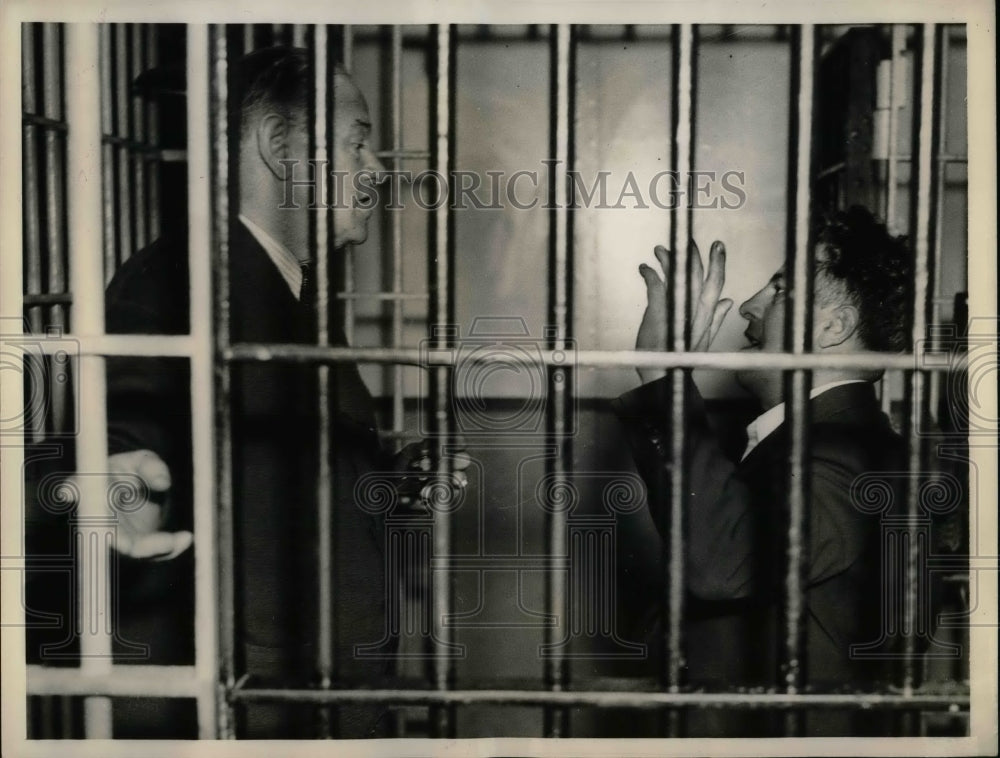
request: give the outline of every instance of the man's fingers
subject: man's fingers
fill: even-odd
[[[133,474],[143,479],[150,490],[160,492],[165,491],[171,487],[171,475],[168,467],[158,455],[150,450],[144,449],[111,455],[108,460],[109,471],[114,474]]]
[[[717,300],[725,284],[726,253],[724,244],[720,241],[714,242],[710,251],[709,265],[702,295],[703,300],[706,304],[710,304]]]
[[[713,342],[724,320],[733,306],[734,301],[730,299],[723,299],[717,304],[714,312],[709,330],[709,343]]]
[[[452,468],[457,471],[463,471],[468,468],[471,463],[471,457],[468,453],[462,452],[458,452],[452,458]]]
[[[188,549],[193,543],[193,534],[187,530],[179,532],[157,532],[141,535],[131,535],[119,533],[116,539],[115,547],[122,554],[136,559],[155,560],[169,560],[176,557]]]
[[[663,245],[658,245],[654,247],[654,254],[658,261],[662,270],[664,279],[668,278],[670,274],[670,252]]]
[[[647,287],[647,292],[652,293],[656,292],[663,284],[661,280],[653,268],[642,262],[639,267],[639,273],[643,278]]]
[[[464,471],[459,470],[453,472],[447,481],[451,486],[453,490],[464,490],[468,484],[468,478]],[[422,487],[420,491],[420,496],[421,500],[428,501],[435,499],[435,490],[438,485],[438,482],[430,482]]]
[[[701,254],[696,242],[692,239],[689,243],[689,269],[691,286],[695,298],[701,290],[705,275]]]

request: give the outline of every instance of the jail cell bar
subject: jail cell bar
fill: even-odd
[[[91,739],[112,737],[111,697],[180,697],[196,699],[200,738],[216,737],[216,648],[215,533],[213,471],[212,374],[213,358],[209,260],[203,253],[209,247],[208,180],[190,171],[188,191],[192,202],[190,231],[191,335],[186,337],[163,336],[121,339],[104,335],[105,239],[114,232],[103,207],[109,196],[92,182],[94,176],[108,182],[107,163],[110,157],[102,127],[106,126],[108,89],[102,90],[103,58],[108,54],[107,27],[78,23],[64,26],[67,153],[67,237],[70,247],[69,283],[73,306],[72,338],[80,344],[80,359],[74,375],[80,422],[77,469],[80,473],[79,505],[73,520],[79,594],[74,612],[80,643],[79,668],[28,666],[27,695],[84,696],[84,734]],[[192,432],[196,599],[195,624],[196,657],[195,666],[114,665],[111,652],[116,620],[110,598],[110,576],[118,521],[107,471],[107,424],[105,358],[111,355],[188,357],[192,371]],[[188,131],[192,158],[207,164],[209,127],[220,120],[209,118],[205,85],[208,81],[207,38],[203,27],[189,27],[188,69],[189,81]],[[60,61],[54,35],[46,46],[55,67]],[[46,76],[46,87],[56,81],[55,74]],[[105,219],[104,229],[93,220]],[[57,97],[62,88],[52,85]]]
[[[897,218],[897,200],[899,184],[899,163],[915,163],[913,154],[899,149],[900,109],[905,105],[906,91],[906,48],[908,24],[893,24],[891,29],[888,106],[886,173],[886,192],[883,215],[887,227],[892,234],[901,231]],[[950,39],[950,27],[944,24],[939,33],[935,94],[937,122],[933,191],[934,199],[933,225],[934,249],[940,250],[943,243],[943,219],[946,176],[950,165],[968,165],[968,156],[947,152],[946,137],[948,90],[948,66]],[[940,324],[941,305],[950,301],[941,291],[940,266],[934,266],[930,272],[931,308],[929,324]],[[933,372],[929,378],[929,412],[936,417],[941,393],[941,375]],[[893,386],[889,378],[892,372],[888,372],[879,384],[883,411],[891,417]],[[940,345],[933,342],[927,344],[930,350],[940,350]]]
[[[683,463],[685,455],[685,371],[679,367],[670,371],[672,407],[671,414],[670,448],[673,465],[670,479],[668,523],[661,533],[669,536],[664,548],[665,586],[665,632],[662,679],[663,688],[672,694],[680,691],[684,661],[682,632],[685,586],[684,563],[684,499],[687,486]],[[671,142],[671,169],[679,176],[689,176],[694,162],[696,28],[691,23],[673,26],[671,108],[672,129]],[[692,237],[692,211],[674,205],[670,214],[673,290],[668,290],[668,343],[673,352],[686,352],[689,346],[688,315],[693,304],[688,303],[690,243]],[[681,713],[675,709],[667,712],[666,734],[670,737],[680,736],[683,728]]]
[[[791,155],[794,179],[790,202],[788,256],[796,291],[788,355],[694,355],[686,352],[687,241],[690,236],[690,216],[675,211],[671,227],[675,258],[670,351],[652,358],[629,351],[580,351],[578,365],[607,366],[653,365],[672,370],[675,420],[672,450],[678,461],[684,452],[682,369],[690,367],[734,368],[754,365],[789,370],[789,423],[793,430],[791,513],[787,535],[789,566],[786,587],[781,693],[736,693],[717,695],[681,692],[683,593],[681,479],[674,479],[669,522],[673,538],[667,549],[670,568],[667,584],[668,627],[663,693],[569,692],[563,661],[551,656],[544,671],[545,692],[449,690],[450,662],[438,656],[432,668],[433,688],[425,690],[336,691],[263,689],[240,686],[232,693],[233,699],[320,703],[369,701],[435,705],[434,734],[448,734],[448,706],[477,703],[544,706],[546,735],[565,734],[562,713],[568,704],[672,708],[668,732],[677,734],[681,726],[674,713],[681,707],[779,708],[789,711],[844,705],[902,710],[944,708],[967,704],[968,698],[918,694],[913,687],[905,695],[879,694],[827,695],[804,693],[804,596],[807,574],[807,498],[808,402],[811,369],[833,366],[911,368],[912,356],[869,355],[837,356],[835,361],[808,353],[812,256],[808,223],[811,194],[810,148],[816,51],[814,26],[796,30]],[[695,28],[683,25],[675,29],[674,124],[672,139],[673,166],[679,170],[692,165]],[[540,357],[554,378],[564,359],[563,349],[569,331],[569,218],[557,211],[551,216],[551,243],[553,340]],[[257,345],[229,349],[226,360],[351,361],[420,365],[419,351],[403,349],[311,348],[297,346]],[[449,322],[454,254],[448,235],[450,224],[447,209],[437,209],[432,225],[431,266],[432,337],[439,348],[449,347],[450,332],[439,327]],[[572,27],[558,26],[554,30],[552,126],[554,157],[571,166]],[[442,172],[447,168],[454,90],[446,60],[454,53],[447,28],[437,28],[433,163]],[[446,371],[454,366],[453,358],[434,368],[436,381],[432,390],[435,423],[443,439],[452,431]],[[550,382],[549,435],[555,438],[565,420],[556,383]],[[444,571],[434,591],[434,616],[450,610],[450,587]],[[447,562],[450,534],[446,521],[435,526],[435,554],[440,566]],[[549,576],[546,612],[558,611],[566,589]],[[553,554],[559,550],[558,519],[548,520],[547,540]],[[801,718],[787,719],[789,734],[801,731]],[[553,470],[565,476],[558,458]],[[559,173],[554,191],[559,192]]]
[[[250,700],[323,704],[373,702],[434,706],[433,729],[440,737],[454,732],[453,708],[462,704],[535,705],[548,709],[548,733],[563,733],[559,712],[573,705],[646,708],[720,707],[795,710],[826,707],[873,708],[902,711],[968,707],[969,696],[920,693],[912,671],[916,651],[910,648],[902,693],[803,694],[801,629],[804,585],[800,571],[806,533],[804,491],[791,490],[793,517],[788,532],[790,568],[786,590],[785,680],[782,692],[695,693],[681,690],[681,541],[681,490],[671,491],[670,523],[667,650],[663,692],[569,691],[561,660],[555,657],[546,672],[546,690],[455,690],[452,662],[442,655],[433,658],[427,689],[263,689],[250,687],[235,667],[233,519],[229,369],[237,361],[278,360],[327,364],[345,361],[420,365],[420,351],[401,348],[337,348],[328,346],[230,345],[227,279],[232,188],[229,173],[231,136],[226,114],[228,53],[225,27],[190,26],[187,56],[189,158],[212,168],[208,178],[190,173],[191,336],[136,338],[103,336],[101,242],[90,221],[101,215],[100,195],[75,177],[100,175],[100,124],[91,105],[98,88],[99,29],[92,25],[74,25],[67,30],[67,69],[75,76],[67,101],[69,174],[75,190],[69,194],[69,238],[74,246],[70,274],[75,303],[74,336],[79,336],[82,354],[78,388],[85,453],[79,463],[80,471],[102,471],[106,458],[104,357],[110,355],[186,356],[192,361],[192,386],[196,556],[196,662],[194,667],[112,666],[109,633],[95,625],[101,597],[83,597],[79,614],[86,628],[98,631],[84,638],[86,658],[78,670],[29,669],[28,694],[78,694],[87,696],[87,736],[110,735],[110,696],[195,696],[201,736],[234,737],[233,705]],[[792,348],[788,355],[686,353],[687,244],[691,222],[684,212],[675,212],[671,228],[677,264],[671,311],[671,350],[656,354],[627,351],[578,351],[578,366],[653,366],[672,370],[676,415],[683,405],[682,369],[693,367],[767,367],[791,371],[790,425],[798,429],[792,467],[805,467],[808,371],[833,364],[827,357],[807,354],[808,297],[793,301]],[[918,136],[917,287],[913,344],[924,338],[931,297],[929,283],[936,253],[932,234],[936,27],[922,29],[921,104]],[[808,292],[809,133],[815,29],[806,26],[797,33],[795,140],[790,146],[796,178],[790,223],[789,256],[797,293]],[[432,340],[440,348],[453,347],[455,253],[450,206],[435,210],[429,251]],[[432,166],[448,177],[454,151],[454,33],[450,26],[433,29],[435,48]],[[540,357],[553,379],[563,363],[571,325],[569,216],[563,211],[552,216],[553,339]],[[692,165],[695,27],[676,27],[675,118],[672,146],[675,167]],[[572,161],[572,28],[563,24],[553,29],[555,62],[553,124],[555,156]],[[431,398],[435,431],[442,444],[453,440],[451,393],[454,356],[435,367]],[[85,481],[78,532],[101,540],[108,534],[100,480]],[[869,354],[836,357],[837,366],[913,368],[912,356]],[[920,465],[919,428],[923,372],[912,371],[911,465]],[[434,616],[439,620],[451,611],[451,575],[445,570],[434,579]],[[446,514],[435,524],[434,553],[447,564],[451,551],[451,526]],[[558,612],[566,589],[550,578],[546,612]],[[107,561],[80,566],[97,577],[96,588],[107,585]],[[317,88],[328,75],[330,62],[316,49]],[[560,546],[556,519],[549,521],[548,543],[553,551]],[[683,425],[675,423],[674,456],[683,455]],[[316,240],[323,254],[322,234],[330,235],[329,219],[317,222]],[[560,428],[560,403],[550,417],[549,434],[555,436]],[[317,148],[330,133],[316,123]],[[447,478],[451,473],[444,458],[437,472]],[[197,253],[211,246],[213,261]],[[916,509],[915,492],[909,492],[910,510]],[[325,30],[317,31],[313,42],[322,43]],[[911,588],[916,559],[910,553]],[[90,559],[109,554],[89,550]]]
[[[33,333],[43,333],[50,329],[65,332],[67,328],[67,307],[69,303],[65,228],[66,220],[66,204],[65,145],[67,128],[63,94],[64,90],[63,69],[60,65],[62,49],[62,33],[59,24],[22,24],[23,100],[22,107],[24,158],[24,199],[25,315]],[[56,371],[49,371],[46,386],[37,390],[44,393],[51,404],[51,418],[47,420],[44,413],[28,413],[32,425],[31,434],[33,441],[41,440],[47,432],[67,433],[69,383],[55,381]],[[40,27],[41,50],[36,47],[35,30]],[[35,61],[38,54],[41,59],[41,72]],[[49,222],[43,228],[42,216]],[[37,91],[40,79],[40,97]]]

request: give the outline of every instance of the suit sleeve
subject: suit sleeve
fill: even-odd
[[[688,478],[684,506],[685,511],[686,583],[692,594],[709,599],[743,598],[751,594],[753,577],[752,562],[753,532],[749,509],[750,495],[744,483],[735,476],[735,465],[723,452],[709,426],[703,400],[689,375],[685,379],[685,446]],[[625,429],[638,469],[647,486],[649,507],[663,539],[667,539],[665,512],[669,507],[670,472],[673,466],[670,453],[670,409],[672,400],[670,378],[666,377],[633,390],[614,401],[613,406]]]
[[[169,464],[180,451],[179,435],[183,435],[190,418],[188,369],[184,359],[164,358],[134,358],[112,357],[107,360],[109,454],[149,448]],[[183,266],[183,251],[168,251],[156,246],[138,254],[119,271],[106,292],[106,320],[108,333],[176,335],[186,333],[188,304],[186,270]]]
[[[684,495],[686,563],[686,583],[690,593],[709,600],[780,596],[785,526],[783,493],[784,461],[777,460],[768,478],[777,485],[772,492],[780,502],[767,502],[769,493],[752,492],[738,472],[738,465],[726,456],[708,423],[703,400],[688,375],[685,390],[685,461],[687,484]],[[810,583],[818,583],[846,569],[861,554],[863,525],[848,500],[856,466],[843,453],[843,441],[822,437],[814,441],[810,468],[812,497],[810,501]],[[662,537],[666,540],[664,510],[669,508],[670,473],[673,466],[670,454],[670,379],[666,378],[641,387],[615,400],[613,406],[624,426],[639,471],[648,488],[649,507]]]

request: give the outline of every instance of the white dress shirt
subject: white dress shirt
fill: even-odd
[[[785,414],[785,403],[782,402],[761,414],[747,426],[747,433],[748,439],[747,446],[740,460],[745,459],[754,448],[764,439],[778,428],[784,420]],[[839,386],[855,383],[862,383],[867,380],[841,380],[821,385],[812,389],[810,393],[810,400],[829,390]]]
[[[277,241],[261,228],[241,213],[238,218],[250,232],[258,242],[284,278],[296,300],[300,299],[303,280],[302,263],[283,245]]]

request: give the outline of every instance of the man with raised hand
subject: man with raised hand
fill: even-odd
[[[763,411],[747,428],[747,444],[740,459],[729,459],[709,424],[704,401],[688,376],[685,414],[684,566],[689,613],[686,640],[690,684],[722,687],[774,685],[781,640],[779,612],[783,601],[786,567],[788,437],[781,370],[736,370],[736,380],[758,400]],[[879,639],[881,628],[880,519],[864,514],[851,500],[851,485],[860,474],[901,470],[905,447],[881,409],[872,383],[882,372],[847,369],[813,370],[809,405],[808,580],[806,591],[805,681],[812,687],[870,688],[884,676],[880,664],[852,659],[850,647]],[[873,351],[901,352],[906,349],[912,257],[902,239],[894,238],[864,209],[854,208],[823,221],[816,232],[812,350],[827,355]],[[659,517],[669,506],[671,387],[664,370],[639,369],[644,385],[614,401],[649,491],[649,507],[658,526],[667,522]],[[726,247],[715,241],[705,272],[697,246],[691,243],[691,350],[708,350],[733,303],[721,297],[725,282]],[[788,284],[782,267],[738,311],[746,321],[746,352],[783,352]],[[637,338],[637,349],[662,349],[666,342],[666,284],[653,268],[643,263],[639,270],[646,283],[648,304]],[[850,734],[868,727],[833,714],[810,714],[810,734]],[[726,732],[752,731],[767,720],[756,717],[747,724],[731,718]],[[659,246],[654,252],[664,272],[670,271],[669,251]]]

